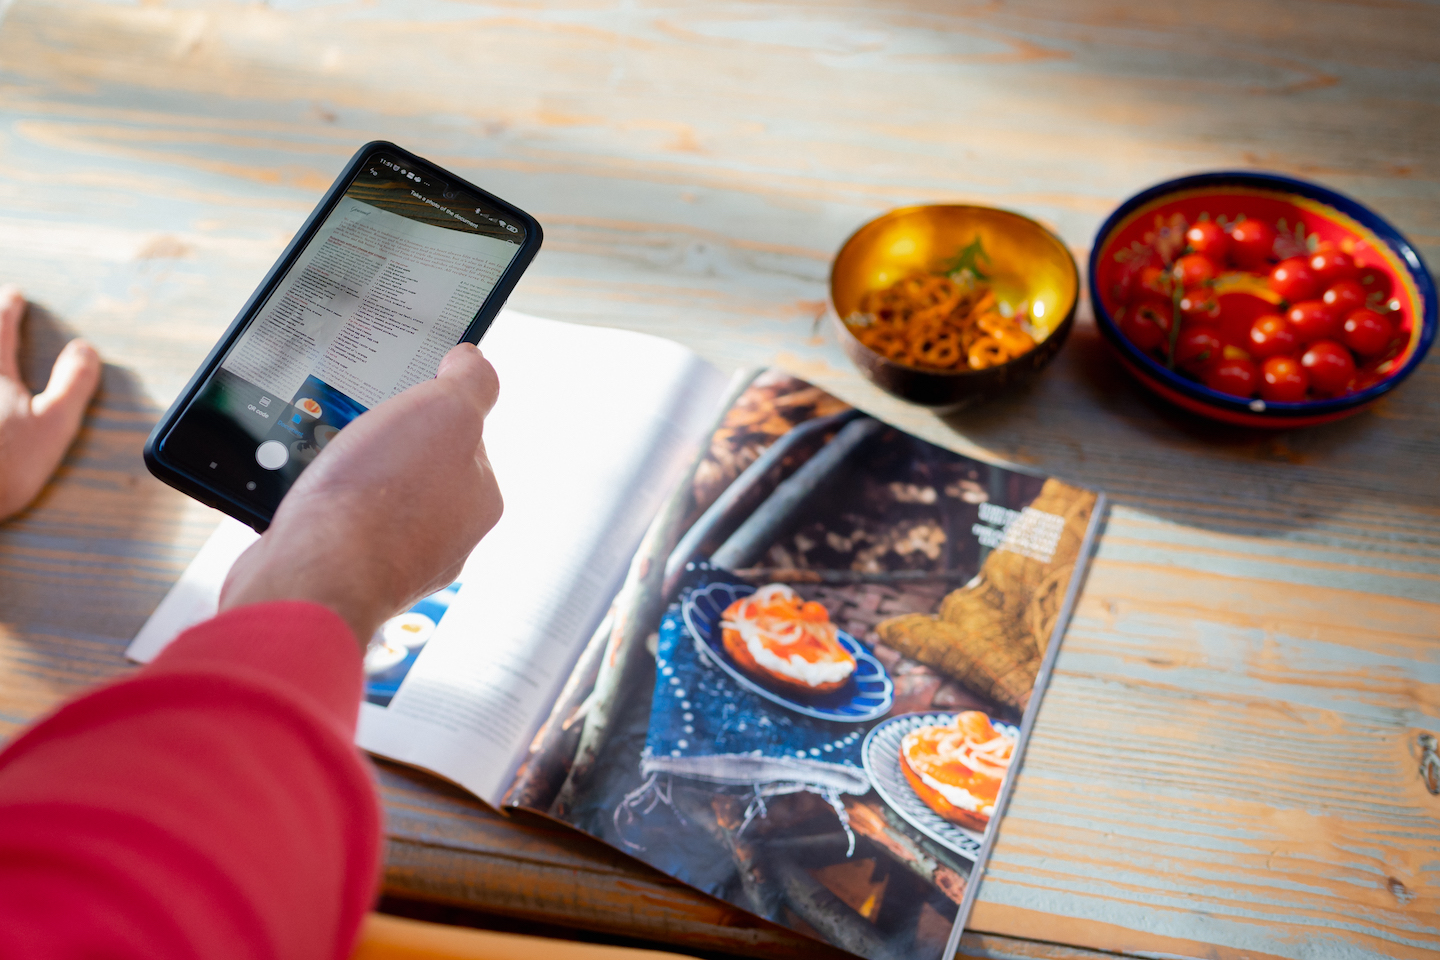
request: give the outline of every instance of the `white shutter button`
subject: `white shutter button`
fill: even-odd
[[[278,470],[288,462],[289,456],[288,447],[284,443],[274,440],[268,440],[259,445],[256,450],[255,459],[260,466],[267,470]]]

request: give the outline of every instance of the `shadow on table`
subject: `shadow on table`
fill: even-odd
[[[185,498],[152,478],[142,463],[142,443],[161,412],[149,400],[138,378],[129,370],[107,363],[80,435],[37,500],[25,511],[0,526],[0,643],[11,666],[0,677],[0,699],[7,703],[7,718],[30,719],[87,686],[125,670],[124,648],[187,563],[194,549],[176,547],[184,538],[183,524],[201,517]],[[72,327],[39,304],[31,304],[22,332],[21,373],[32,391],[43,389],[56,354],[76,333]],[[196,549],[204,532],[191,531]]]
[[[1369,523],[1412,510],[1434,511],[1433,478],[1440,469],[1440,393],[1433,359],[1372,410],[1334,423],[1288,431],[1266,431],[1228,426],[1190,414],[1145,391],[1111,355],[1086,311],[1051,368],[1017,393],[947,416],[946,423],[969,440],[1025,467],[1106,491],[1121,503],[1169,520],[1226,533],[1266,536],[1309,528],[1322,539],[1370,535]]]

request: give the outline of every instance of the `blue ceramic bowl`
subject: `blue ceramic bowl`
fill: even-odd
[[[858,641],[843,631],[837,630],[837,639],[856,661],[856,670],[846,683],[835,691],[804,699],[770,688],[747,675],[724,649],[721,624],[724,610],[737,599],[755,593],[755,588],[747,584],[719,581],[692,592],[682,604],[682,615],[701,655],[727,674],[739,685],[772,702],[800,714],[822,720],[851,723],[867,722],[883,716],[894,706],[894,685],[883,665]]]
[[[1102,225],[1092,247],[1088,268],[1089,293],[1100,332],[1123,364],[1149,389],[1184,408],[1216,420],[1253,427],[1288,428],[1324,423],[1360,412],[1394,388],[1421,363],[1436,336],[1437,298],[1434,282],[1416,250],[1404,236],[1380,216],[1354,200],[1316,184],[1275,174],[1231,170],[1183,177],[1153,186],[1124,202]],[[1329,241],[1350,252],[1377,284],[1389,284],[1388,300],[1403,336],[1389,352],[1360,365],[1352,393],[1294,403],[1269,403],[1218,392],[1176,371],[1134,345],[1119,330],[1116,314],[1122,306],[1124,273],[1147,261],[1162,263],[1184,246],[1184,227],[1202,216],[1232,220],[1240,214],[1271,221],[1282,234],[1277,244],[1298,251],[1308,243]]]

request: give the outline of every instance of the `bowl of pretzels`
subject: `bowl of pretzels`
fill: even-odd
[[[1079,287],[1078,266],[1066,246],[1044,226],[1022,215],[990,207],[940,204],[895,209],[865,224],[846,241],[832,263],[830,286],[832,317],[847,355],[872,382],[901,399],[943,411],[1002,393],[1029,378],[1055,357],[1073,325]]]

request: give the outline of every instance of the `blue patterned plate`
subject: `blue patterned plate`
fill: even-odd
[[[901,771],[900,744],[905,735],[921,727],[953,723],[956,712],[945,713],[919,713],[897,716],[878,725],[868,734],[861,751],[863,765],[874,788],[881,798],[904,819],[927,837],[971,861],[976,861],[983,841],[983,833],[958,826],[942,818],[919,798]],[[1018,738],[1018,729],[1010,724],[991,719],[992,725],[998,731],[1012,738]]]
[[[701,654],[728,674],[743,687],[773,702],[798,713],[821,720],[858,723],[876,719],[888,712],[893,704],[893,684],[881,663],[860,643],[848,634],[837,629],[838,642],[856,659],[856,669],[844,686],[833,692],[802,700],[772,690],[749,678],[723,648],[720,624],[724,610],[737,599],[755,593],[755,588],[748,585],[717,582],[692,592],[685,600],[682,609],[683,618]]]

